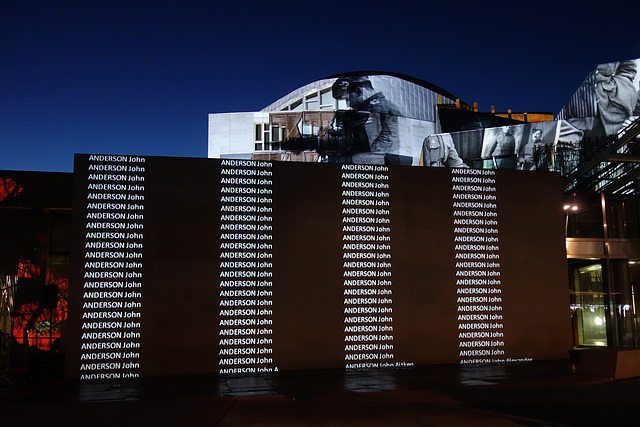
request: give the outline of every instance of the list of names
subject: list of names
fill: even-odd
[[[344,314],[345,368],[349,370],[394,367],[394,354],[391,242],[391,228],[388,167],[373,165],[343,165],[341,169],[342,205],[343,275]]]
[[[273,358],[273,198],[272,163],[237,160],[221,160],[220,216],[219,331],[219,374],[269,373],[277,371]]]
[[[504,354],[502,302],[502,286],[500,256],[500,243],[495,171],[471,169],[451,169],[453,212],[453,236],[454,243],[459,350],[460,364],[486,364],[499,363]]]
[[[528,362],[535,358],[564,357],[564,333],[553,326],[567,313],[561,297],[567,292],[558,286],[565,274],[562,219],[554,208],[562,200],[557,176],[524,174],[513,171],[407,167],[388,165],[344,164],[307,165],[243,159],[186,159],[87,154],[75,156],[73,266],[70,276],[68,373],[84,381],[121,381],[156,375],[218,374],[225,376],[270,374],[286,370],[338,368],[350,371],[407,368],[435,363],[455,363],[466,366]],[[552,254],[557,262],[536,257],[542,250]],[[543,292],[554,297],[536,299]],[[525,264],[527,275],[517,275]],[[537,221],[522,221],[529,215]]]
[[[82,299],[82,319],[80,380],[90,380],[135,378],[140,377],[142,337],[142,301],[144,284],[143,269],[144,258],[145,192],[145,157],[131,156],[90,155],[88,169],[85,232],[85,244],[83,256],[84,273]]]

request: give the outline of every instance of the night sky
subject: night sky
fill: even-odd
[[[0,169],[72,172],[74,153],[108,153],[192,157],[207,157],[207,113],[259,110],[302,85],[336,73],[363,70],[394,71],[427,80],[487,112],[493,104],[497,110],[558,112],[597,63],[640,57],[639,2],[615,2],[541,1],[460,1],[440,2],[422,1],[237,1],[3,0],[0,6]]]

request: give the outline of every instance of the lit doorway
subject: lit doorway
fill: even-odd
[[[574,346],[607,346],[607,297],[603,271],[603,263],[599,260],[583,260],[574,259],[569,260],[571,308],[574,336]]]

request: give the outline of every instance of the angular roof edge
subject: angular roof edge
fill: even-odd
[[[323,79],[360,76],[383,75],[387,75],[399,78],[421,86],[451,99],[459,99],[458,97],[445,90],[438,86],[424,80],[404,74],[395,72],[375,71],[367,70],[369,71],[356,71],[336,74],[325,77]]]

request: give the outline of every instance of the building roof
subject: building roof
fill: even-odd
[[[364,71],[355,71],[336,74],[329,76],[323,78],[326,79],[332,79],[344,77],[365,76],[382,75],[393,76],[410,82],[430,90],[453,100],[458,99],[458,97],[445,90],[438,86],[424,80],[404,74],[395,72],[366,70]]]
[[[372,81],[374,90],[386,98],[404,117],[435,122],[435,108],[436,104],[456,104],[459,99],[449,92],[435,85],[420,79],[399,73],[378,71],[353,71],[334,75],[317,80],[295,89],[261,110],[263,112],[298,111],[333,110],[349,109],[348,98],[336,97],[334,85],[338,79],[345,79],[362,77]],[[466,104],[462,103],[464,108],[471,108]]]

